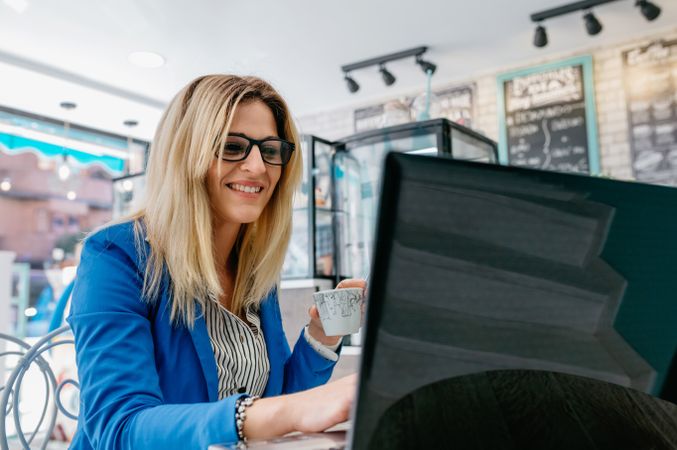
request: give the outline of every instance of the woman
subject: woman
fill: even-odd
[[[315,307],[310,309],[310,321],[290,354],[282,328],[276,286],[291,232],[292,198],[302,172],[298,137],[285,102],[268,83],[253,77],[214,75],[195,79],[173,99],[160,122],[149,156],[146,205],[132,216],[99,230],[87,239],[82,253],[69,319],[75,338],[81,393],[79,428],[71,447],[77,449],[170,449],[205,448],[210,444],[276,436],[295,431],[321,431],[347,419],[355,387],[354,376],[324,385],[335,366],[340,338],[325,336]],[[364,287],[364,281],[349,280],[338,287]]]

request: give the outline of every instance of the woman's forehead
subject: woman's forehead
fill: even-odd
[[[246,103],[238,105],[233,116],[229,132],[232,133],[240,133],[256,139],[260,139],[272,136],[277,136],[277,124],[272,111],[265,103],[260,100],[253,100]]]

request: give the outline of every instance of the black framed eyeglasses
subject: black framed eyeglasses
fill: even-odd
[[[249,155],[254,145],[258,146],[263,161],[268,164],[282,166],[288,163],[296,146],[288,141],[278,138],[268,138],[261,140],[257,140],[240,133],[230,133],[227,137],[221,157],[223,161],[235,162],[245,160]]]

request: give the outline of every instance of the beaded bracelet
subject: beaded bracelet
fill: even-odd
[[[247,439],[244,435],[244,421],[246,418],[246,414],[245,410],[255,402],[260,396],[244,396],[237,399],[235,405],[235,417],[236,429],[238,437],[241,443],[246,443]]]

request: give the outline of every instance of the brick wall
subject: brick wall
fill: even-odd
[[[476,83],[475,128],[492,139],[498,140],[498,123],[497,88],[496,76],[502,73],[581,55],[593,55],[594,81],[596,102],[601,170],[602,174],[620,179],[632,179],[629,135],[624,86],[622,53],[629,49],[645,45],[655,40],[662,39],[668,41],[677,39],[677,27],[673,30],[645,38],[630,40],[623,43],[559,56],[555,58],[538,60],[524,65],[501,68],[491,73],[482,74],[473,79],[461,80],[445,85],[435,85],[434,89],[439,90],[456,85]],[[320,113],[302,116],[297,118],[301,133],[313,134],[332,140],[353,134],[353,110],[366,105],[357,104],[352,107],[345,107]]]
[[[479,78],[476,82],[477,89],[476,102],[476,106],[475,110],[477,115],[475,121],[477,130],[494,140],[498,141],[499,132],[498,125],[497,83],[495,75],[489,75]]]
[[[16,261],[27,261],[36,263],[50,259],[55,244],[62,235],[91,230],[109,221],[112,215],[111,205],[113,193],[111,180],[92,176],[97,168],[85,168],[74,174],[70,184],[61,186],[55,183],[54,161],[40,160],[32,153],[26,153],[15,155],[0,154],[0,180],[8,177],[13,185],[9,192],[0,192],[0,250],[9,250],[16,253]],[[72,188],[77,194],[77,198],[74,202],[65,198],[67,188]],[[90,202],[99,205],[103,205],[104,209],[91,206]]]

